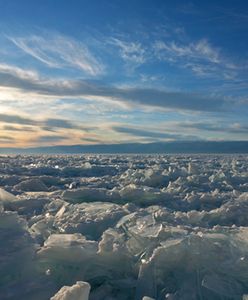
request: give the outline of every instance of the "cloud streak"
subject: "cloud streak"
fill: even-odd
[[[28,125],[37,125],[37,122],[33,120],[32,119],[17,115],[1,114],[0,115],[0,122],[15,124]]]
[[[39,143],[48,143],[59,142],[65,140],[69,139],[68,138],[67,136],[61,135],[44,135],[46,136],[41,136],[36,139],[36,142]]]
[[[80,70],[84,72],[89,75],[94,76],[104,73],[104,67],[100,60],[95,57],[90,51],[87,46],[82,43],[71,38],[60,35],[53,35],[49,33],[44,37],[34,35],[27,37],[9,37],[9,40],[13,42],[16,46],[27,54],[51,68],[75,68]]]
[[[36,132],[34,131],[36,130],[31,127],[24,126],[22,127],[18,127],[7,125],[5,126],[3,126],[3,130],[5,131],[20,132]]]
[[[196,129],[201,131],[218,132],[233,134],[247,134],[248,132],[248,125],[246,124],[242,124],[236,123],[227,125],[211,123],[197,122],[192,123],[188,122],[183,122],[185,123],[179,123],[179,127],[183,128]]]
[[[196,136],[190,135],[186,135],[163,132],[156,131],[152,131],[138,128],[121,126],[113,126],[112,129],[113,130],[117,132],[126,134],[138,137],[143,137],[156,139],[177,140],[197,140],[200,139]]]
[[[12,137],[3,135],[0,135],[0,143],[6,144],[5,143],[7,144],[12,143],[16,140]]]
[[[28,125],[34,126],[42,128],[47,131],[55,131],[58,129],[73,129],[89,131],[93,127],[81,126],[72,122],[68,120],[55,118],[49,118],[42,120],[37,120],[19,115],[5,114],[0,114],[0,122],[9,124]],[[22,128],[7,125],[2,129],[10,131],[34,131],[34,129],[29,127],[20,127]]]

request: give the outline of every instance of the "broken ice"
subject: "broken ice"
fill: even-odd
[[[0,156],[0,236],[1,240],[0,253],[0,299],[7,300],[23,299],[28,300],[75,300],[125,300],[172,299],[198,300],[248,299],[248,156],[236,155],[163,155],[132,156],[122,155],[83,155],[69,156]]]

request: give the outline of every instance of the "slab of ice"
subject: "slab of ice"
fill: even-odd
[[[41,180],[37,179],[30,179],[23,181],[14,186],[15,189],[18,190],[28,192],[33,192],[48,191],[48,189],[47,187]]]
[[[77,263],[80,261],[84,261],[95,255],[97,251],[98,244],[95,242],[86,240],[84,236],[78,233],[73,234],[52,234],[45,242],[43,248],[39,250],[38,255],[41,260],[47,260],[51,261],[54,260],[69,261]]]
[[[79,232],[93,239],[98,239],[106,229],[114,226],[119,220],[123,215],[129,214],[127,210],[116,204],[111,203],[95,202],[90,203],[84,203],[73,205],[68,205],[63,207],[57,214],[55,218],[53,223],[53,227],[58,229],[59,232],[66,233],[72,233]]]
[[[111,195],[108,195],[108,191],[106,189],[100,188],[102,189],[84,188],[80,188],[82,189],[67,190],[63,192],[62,197],[65,200],[72,203],[92,202],[93,201],[106,201],[111,200]]]
[[[35,268],[34,260],[36,247],[27,230],[27,223],[14,212],[8,212],[2,211],[0,214],[0,283],[0,299],[15,299],[19,298],[30,299],[25,297],[32,288],[28,285],[37,284],[38,277]],[[37,285],[37,294],[39,289]]]
[[[89,297],[90,287],[89,283],[81,281],[77,281],[76,284],[75,284],[71,286],[65,286],[60,289],[57,294],[52,297],[51,300],[88,300]]]
[[[5,189],[0,188],[0,202],[5,203],[5,202],[9,202],[16,201],[17,199],[14,195],[4,190]]]

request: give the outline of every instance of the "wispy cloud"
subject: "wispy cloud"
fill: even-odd
[[[33,70],[29,70],[20,68],[15,66],[2,63],[1,65],[0,63],[0,73],[8,75],[7,74],[15,76],[17,78],[19,78],[25,80],[39,80],[39,76],[37,72]]]
[[[213,80],[220,79],[228,81],[239,78],[240,72],[248,69],[242,64],[237,62],[237,58],[233,59],[225,55],[222,48],[215,45],[206,38],[204,37],[198,40],[193,40],[185,34],[184,35],[176,34],[174,29],[174,34],[172,34],[172,28],[166,36],[161,35],[155,36],[150,35],[144,39],[137,37],[133,39],[121,37],[110,38],[106,37],[107,43],[115,47],[119,50],[119,55],[128,66],[129,70],[133,70],[139,66],[147,66],[154,63],[157,64],[158,62],[168,64],[171,66],[189,70],[197,77],[207,77]]]
[[[89,75],[95,76],[104,73],[104,65],[96,56],[92,54],[88,47],[83,43],[62,35],[46,33],[45,37],[41,36],[34,35],[27,37],[8,37],[18,48],[22,50],[27,54],[38,60],[43,63],[52,68],[75,68],[80,70],[84,72]]]
[[[147,59],[147,53],[145,47],[139,42],[130,41],[126,41],[116,38],[113,38],[109,39],[109,44],[116,46],[119,50],[120,57],[125,61],[125,62],[134,64],[137,66],[145,63]]]
[[[174,41],[167,43],[163,41],[158,41],[154,44],[154,48],[157,53],[161,59],[170,59],[173,61],[173,57],[175,60],[175,57],[180,57],[190,59],[201,60],[208,61],[214,63],[220,63],[220,57],[219,50],[215,48],[212,47],[206,39],[205,39],[200,40],[200,41],[186,45],[184,45],[181,43],[177,43]],[[167,58],[166,57],[165,55],[167,55]]]
[[[182,41],[168,41],[158,40],[154,43],[153,47],[154,51],[154,55],[161,61],[165,61],[169,63],[178,67],[183,68],[189,69],[196,75],[201,77],[205,77],[207,76],[213,78],[219,77],[225,80],[233,80],[238,74],[237,70],[243,69],[243,66],[239,66],[228,59],[223,55],[220,48],[215,47],[206,39],[202,39],[197,41],[193,42],[186,43]]]

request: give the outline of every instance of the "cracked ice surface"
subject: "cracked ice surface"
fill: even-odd
[[[45,300],[49,299],[64,300],[112,300],[173,299],[198,300],[248,299],[248,157],[244,155],[128,155],[98,155],[48,156],[0,156],[0,300]]]

